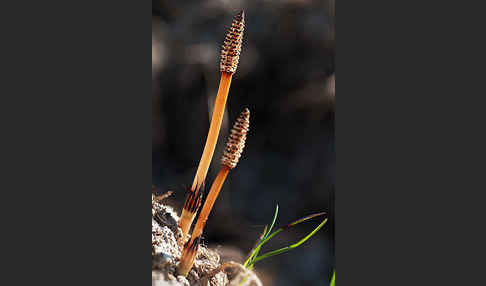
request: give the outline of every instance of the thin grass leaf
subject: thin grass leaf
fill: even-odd
[[[246,267],[250,263],[252,259],[258,253],[257,248],[267,232],[267,229],[268,225],[265,225],[264,231],[263,232],[260,236],[255,245],[250,252],[249,256],[248,257],[244,263],[243,266]]]
[[[322,212],[320,213],[312,214],[303,218],[297,220],[289,224],[285,227],[283,228],[289,228],[307,220],[311,219],[318,216],[325,215],[326,213],[327,212]]]
[[[278,214],[279,207],[277,203],[274,215],[270,228],[268,228],[268,231],[264,231],[264,233],[262,238],[260,241],[266,238],[271,232],[275,224]],[[258,255],[262,246],[263,245],[260,245],[256,247],[254,252],[250,259],[249,265],[251,266],[247,267],[251,270],[253,269],[253,261]]]
[[[324,212],[322,212],[320,213],[313,214],[297,220],[283,227],[281,227],[271,234],[269,235],[260,242],[255,249],[260,247],[276,235],[284,230],[286,230],[298,224],[306,221],[313,218],[327,214]]]
[[[267,228],[268,225],[266,225],[264,231],[259,240],[257,243],[257,245],[253,250],[248,258],[244,263],[244,267],[246,267],[250,264],[251,266],[248,268],[251,270],[253,269],[253,265],[251,263],[256,256],[258,255],[262,245],[261,242],[263,240],[269,235],[275,224],[278,214],[279,207],[277,203],[272,222],[270,226],[270,228]]]
[[[332,278],[330,284],[330,286],[335,286],[335,269],[333,272]]]
[[[326,217],[313,231],[296,243],[292,244],[292,245],[268,252],[262,255],[255,258],[252,262],[252,264],[264,259],[277,255],[287,252],[301,245],[302,244],[315,234],[318,230],[324,226],[324,225],[328,220]],[[297,223],[289,225],[291,226],[299,223],[303,221],[302,219],[295,222],[297,222]],[[274,236],[275,235],[269,235],[270,238]],[[280,229],[275,232],[279,232]]]
[[[271,232],[273,228],[277,218],[279,207],[277,203],[273,219],[269,229],[268,230],[267,234],[265,234],[265,237]]]

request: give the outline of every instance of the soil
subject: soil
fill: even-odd
[[[152,194],[152,286],[213,286],[236,285],[262,285],[260,281],[256,275],[244,268],[241,264],[231,261],[222,263],[219,255],[216,251],[212,250],[201,244],[198,249],[194,265],[187,277],[177,275],[176,270],[183,249],[182,232],[178,225],[179,217],[172,208],[157,201]]]

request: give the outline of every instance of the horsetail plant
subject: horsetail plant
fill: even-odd
[[[245,145],[247,134],[249,130],[249,122],[250,112],[246,107],[243,112],[240,114],[231,130],[221,161],[221,168],[211,187],[195,225],[191,238],[184,247],[178,267],[177,271],[179,275],[187,276],[194,263],[202,233],[209,215],[227,176],[230,170],[236,167]]]
[[[214,152],[220,130],[225,108],[233,74],[235,73],[237,68],[241,51],[244,28],[244,11],[240,11],[234,18],[231,26],[228,31],[221,51],[220,68],[221,76],[210,125],[205,145],[192,186],[187,196],[179,222],[179,226],[182,230],[183,237],[182,241],[184,242],[199,207],[198,202],[201,197],[200,188],[204,183]]]

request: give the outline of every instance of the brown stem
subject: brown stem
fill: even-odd
[[[204,182],[202,185],[202,189],[197,192],[191,191],[188,192],[183,208],[180,219],[178,224],[182,231],[182,239],[178,242],[182,245],[186,241],[186,237],[188,233],[192,223],[200,206],[201,206],[204,186]]]
[[[222,72],[218,91],[213,111],[212,117],[208,134],[206,142],[203,153],[201,157],[197,171],[193,181],[192,190],[199,190],[201,185],[205,180],[214,152],[220,130],[221,125],[232,78],[232,73]]]
[[[192,237],[199,237],[202,233],[207,220],[209,215],[216,200],[222,187],[227,176],[230,170],[228,167],[223,165],[220,170],[212,185],[208,195],[199,216],[193,231]]]
[[[211,161],[213,156],[219,133],[224,113],[233,74],[235,73],[238,65],[241,50],[244,28],[244,12],[240,11],[234,18],[231,26],[226,35],[221,52],[220,66],[221,78],[216,98],[208,134],[203,152],[194,179],[191,189],[186,200],[185,206],[182,212],[179,224],[183,233],[183,237],[182,241],[183,243],[193,221],[199,206],[194,211],[186,209],[186,205],[192,200],[191,197],[196,197],[200,196],[199,188],[204,184]]]
[[[192,240],[187,243],[184,248],[181,257],[180,262],[177,268],[177,271],[178,275],[183,275],[184,277],[188,274],[192,267],[194,263],[195,258],[197,254],[198,249],[200,240],[200,237],[198,237],[197,240]]]
[[[206,200],[200,213],[190,240],[186,244],[184,248],[182,253],[180,262],[177,269],[178,275],[186,276],[192,267],[197,251],[202,232],[212,208],[215,202],[223,184],[231,168],[223,165],[217,176],[214,181]]]
[[[212,159],[220,130],[221,125],[232,78],[232,73],[222,72],[220,83],[214,107],[208,135],[202,156],[201,157],[197,171],[191,189],[192,195],[190,192],[186,201],[189,200],[189,196],[198,196],[201,186],[204,182],[207,175],[208,169]],[[182,230],[182,243],[184,242],[197,212],[197,208],[194,212],[187,211],[184,207],[179,221],[179,225]]]
[[[249,127],[249,122],[250,112],[246,107],[236,120],[236,121],[230,133],[221,162],[221,168],[214,181],[200,213],[192,234],[190,241],[188,241],[184,247],[180,262],[177,270],[178,274],[186,276],[192,267],[201,237],[204,228],[209,215],[230,170],[236,167],[245,145],[246,138]],[[190,202],[185,204],[184,209],[190,211],[193,209],[195,204]],[[188,198],[193,198],[194,193],[190,193]]]

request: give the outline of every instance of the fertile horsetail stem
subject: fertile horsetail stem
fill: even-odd
[[[192,267],[202,233],[208,217],[227,176],[230,170],[236,167],[245,145],[247,134],[249,130],[249,121],[250,113],[246,107],[237,119],[230,133],[221,162],[222,166],[211,187],[195,226],[191,238],[185,246],[182,254],[180,263],[177,270],[179,275],[186,276]]]
[[[227,33],[221,52],[220,68],[221,76],[218,91],[216,98],[208,135],[204,149],[192,186],[192,190],[199,189],[201,183],[205,181],[208,169],[213,156],[218,137],[228,95],[231,83],[232,76],[236,71],[238,64],[241,51],[244,28],[244,12],[240,11],[234,18],[232,24]]]
[[[194,198],[199,197],[199,190],[204,182],[212,159],[220,130],[226,103],[231,83],[232,77],[237,68],[241,51],[244,28],[244,12],[240,11],[234,18],[232,24],[227,33],[221,52],[220,68],[221,76],[210,125],[205,145],[191,189],[186,199],[186,203]],[[184,241],[196,214],[197,210],[193,213],[184,208],[182,212],[179,224],[183,232],[183,241]]]

